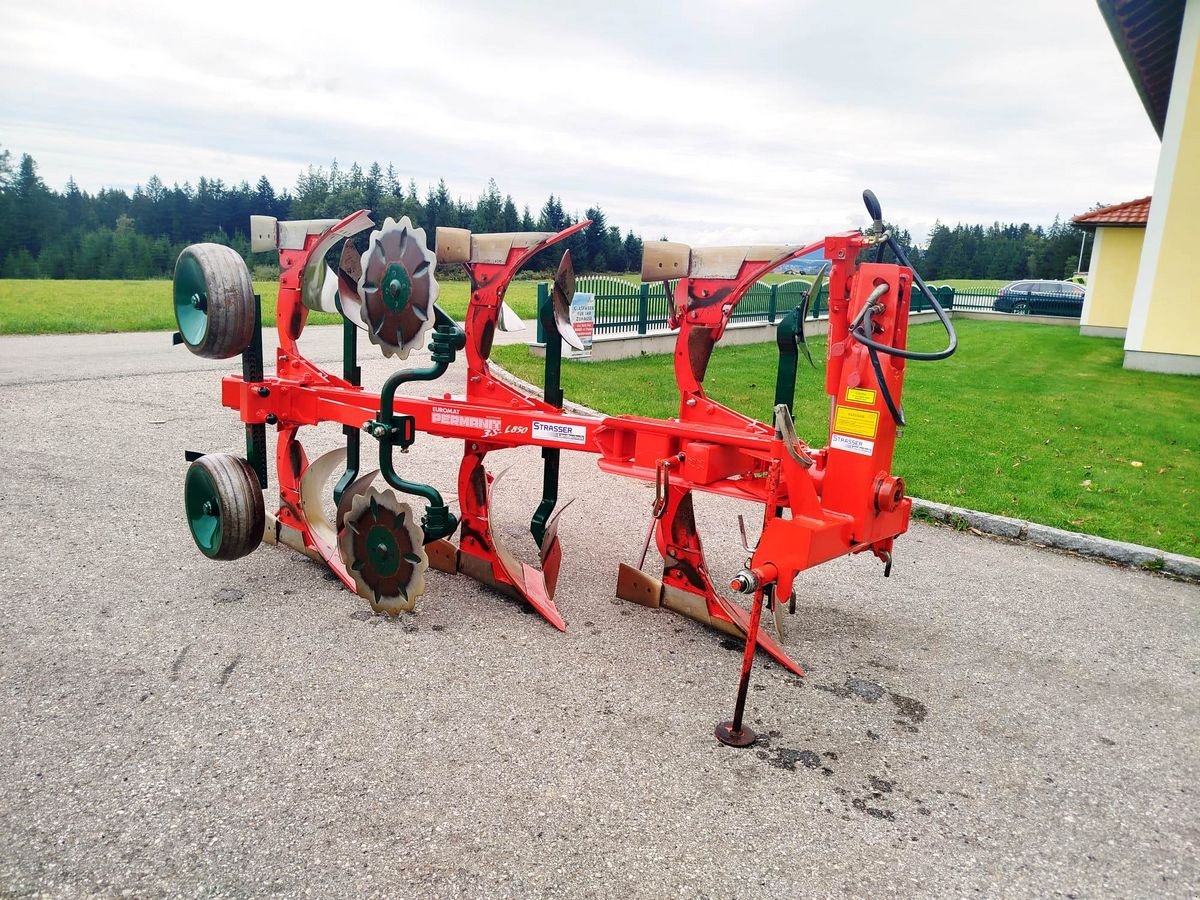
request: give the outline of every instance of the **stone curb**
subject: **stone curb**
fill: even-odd
[[[911,497],[915,516],[958,528],[970,528],[980,532],[1016,541],[1099,559],[1125,566],[1200,582],[1200,559],[1144,546],[1065,530],[1013,518],[971,510]],[[491,369],[497,377],[524,392],[538,397],[542,389],[521,379],[492,362]],[[563,409],[571,414],[599,416],[604,414],[583,405],[566,401]]]
[[[1192,580],[1200,580],[1200,559],[1140,545],[1078,533],[1013,518],[965,509],[913,497],[913,510],[919,516],[958,528],[964,527],[1016,541],[1101,559],[1122,565]]]

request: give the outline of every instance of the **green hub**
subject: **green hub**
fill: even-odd
[[[369,531],[367,537],[368,557],[371,568],[382,578],[388,578],[395,574],[399,568],[402,559],[402,555],[394,534],[390,529],[380,525],[376,525]]]
[[[192,346],[198,346],[203,342],[208,330],[207,301],[207,288],[203,271],[198,261],[189,254],[185,254],[178,262],[174,277],[174,310],[180,333],[186,342]]]
[[[393,263],[387,269],[381,284],[382,299],[388,308],[395,312],[401,312],[408,303],[412,289],[412,284],[410,276],[404,267],[397,263]]]
[[[189,528],[198,547],[207,557],[215,558],[220,550],[223,534],[217,489],[210,472],[198,466],[192,466],[188,471],[185,483],[185,507]]]

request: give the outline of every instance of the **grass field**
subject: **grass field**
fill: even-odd
[[[176,328],[172,303],[172,283],[166,280],[122,281],[83,280],[68,281],[36,280],[0,280],[0,334],[88,333],[172,330]],[[536,282],[516,281],[507,290],[506,300],[522,319],[533,320],[536,315]],[[466,281],[441,281],[439,303],[451,315],[461,320],[467,309],[469,287]],[[274,323],[277,282],[255,282],[255,290],[262,296],[264,322]],[[341,317],[325,314],[311,314],[309,321],[313,324],[337,324]]]
[[[87,333],[174,330],[171,283],[166,280],[113,281],[93,280],[34,280],[0,279],[0,334]],[[536,319],[536,281],[522,280],[511,283],[505,299],[522,319],[529,321]],[[467,307],[469,289],[468,282],[441,280],[439,304],[450,314],[461,321]],[[276,282],[255,281],[255,289],[263,298],[264,322],[273,324],[277,291]],[[334,316],[313,313],[309,320],[313,324],[335,324],[340,320]],[[998,285],[1004,282],[957,281],[949,283],[956,287]],[[802,276],[773,274],[763,280],[769,283],[791,280]],[[628,275],[629,280],[636,281],[637,275]]]
[[[959,320],[960,350],[946,362],[908,364],[904,401],[909,426],[897,445],[894,470],[905,477],[910,493],[919,497],[1195,556],[1200,555],[1200,379],[1123,370],[1122,341],[1080,337],[1073,328]],[[669,354],[607,363],[565,363],[562,382],[568,398],[612,414],[676,415],[678,401]],[[711,396],[749,415],[767,419],[773,400],[777,357],[772,344],[716,348],[705,385]],[[802,367],[797,388],[796,431],[816,447],[827,443],[828,398],[823,392],[823,372]],[[521,346],[503,346],[492,351],[497,362],[526,379],[540,384],[542,363]],[[937,325],[913,327],[911,345],[924,350],[941,346],[942,332]],[[823,368],[824,341],[813,341],[813,356]]]

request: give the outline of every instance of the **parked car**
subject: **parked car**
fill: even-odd
[[[998,291],[993,306],[995,311],[1026,315],[1030,314],[1077,317],[1081,315],[1085,291],[1085,286],[1068,281],[1052,280],[1027,280],[1009,283]]]

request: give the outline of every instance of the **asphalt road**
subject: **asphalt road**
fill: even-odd
[[[588,456],[564,456],[563,493],[578,499],[563,521],[564,560],[557,603],[571,627],[565,635],[468,579],[433,573],[415,614],[384,621],[307,559],[271,546],[235,563],[209,563],[193,548],[182,513],[183,449],[237,450],[242,431],[218,403],[218,374],[237,365],[201,363],[160,335],[0,339],[0,894],[23,896],[170,895],[747,897],[788,896],[1197,896],[1200,587],[921,524],[900,541],[891,579],[870,559],[843,559],[806,574],[788,645],[811,672],[804,682],[760,662],[747,712],[765,739],[747,751],[719,746],[711,728],[730,713],[739,659],[735,644],[686,620],[613,599],[617,562],[637,562],[651,496],[646,486],[600,474]],[[534,551],[524,531],[539,494],[538,454],[531,450],[503,454],[516,463],[497,489],[501,526],[526,554]],[[714,573],[737,569],[736,504],[705,497],[697,505]],[[424,436],[405,458],[403,471],[452,490],[457,461],[454,443]],[[335,359],[336,329],[315,336],[317,358]],[[368,382],[380,382],[388,367],[364,346]],[[336,446],[338,429],[315,431],[310,450]],[[434,390],[462,390],[461,363]]]

